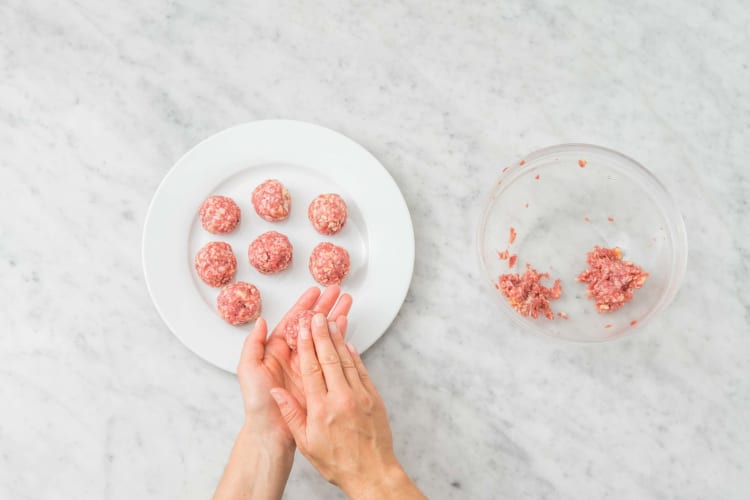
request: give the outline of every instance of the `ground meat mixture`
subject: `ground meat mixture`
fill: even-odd
[[[206,231],[216,234],[222,234],[231,232],[238,226],[241,216],[241,211],[237,204],[231,198],[223,196],[211,196],[204,201],[199,210],[202,226]]]
[[[541,285],[541,280],[549,277],[549,273],[539,273],[527,263],[526,270],[523,274],[504,274],[499,277],[496,287],[508,300],[510,305],[523,316],[537,319],[540,314],[551,320],[555,318],[550,306],[550,300],[558,299],[561,295],[562,289],[560,280],[555,280],[551,289]]]
[[[203,282],[212,287],[219,287],[228,283],[234,278],[237,267],[237,262],[230,245],[224,242],[209,242],[199,250],[194,259],[194,266],[197,273]]]
[[[347,206],[343,199],[337,194],[330,193],[320,195],[311,202],[308,208],[308,216],[314,228],[320,233],[326,235],[333,235],[340,231],[345,225],[347,218]]]
[[[324,242],[316,246],[312,252],[309,261],[309,269],[314,279],[322,285],[327,286],[340,283],[348,274],[350,270],[350,258],[348,253],[344,248],[331,244],[333,243]]]
[[[588,284],[588,297],[594,299],[597,310],[602,313],[611,312],[619,309],[633,298],[633,291],[642,287],[648,275],[642,268],[631,262],[622,260],[622,251],[618,248],[609,249],[595,246],[593,250],[587,254],[588,269],[579,274],[577,280]]]
[[[270,274],[277,273],[286,269],[290,264],[292,260],[292,246],[288,238],[284,235],[275,231],[269,231],[260,235],[249,245],[248,252],[248,257],[250,264],[263,274]]]
[[[279,181],[274,179],[269,179],[257,186],[252,193],[252,204],[257,214],[266,221],[273,222],[284,220],[289,216],[291,202],[291,198],[289,193],[285,186]]]
[[[234,282],[222,288],[217,298],[217,308],[219,313],[224,320],[230,324],[235,325],[239,325],[256,320],[260,315],[262,304],[260,293],[254,285],[243,282]]]
[[[285,324],[283,333],[286,341],[291,350],[295,350],[297,346],[297,337],[303,323],[308,329],[311,327],[311,322],[312,318],[315,314],[315,312],[311,310],[300,310]]]

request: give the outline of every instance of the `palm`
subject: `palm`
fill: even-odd
[[[286,378],[284,369],[275,357],[266,353],[263,359],[256,363],[243,365],[238,372],[238,376],[242,390],[245,410],[249,423],[255,428],[265,434],[279,432],[287,439],[292,438],[283,422],[281,415],[278,410],[273,411],[275,405],[270,395],[270,390],[275,387],[287,386],[285,382]]]
[[[270,390],[275,387],[284,387],[304,406],[304,399],[297,352],[290,350],[283,336],[284,325],[298,310],[311,309],[328,315],[333,319],[346,315],[351,305],[351,297],[345,294],[339,298],[340,289],[334,286],[329,288],[321,295],[317,288],[312,288],[305,292],[266,339],[266,325],[262,319],[258,321],[255,328],[246,341],[238,368],[238,376],[242,391],[246,415],[251,425],[266,433],[280,432],[291,441],[292,437],[275,403],[270,395]]]
[[[266,344],[264,364],[269,373],[273,374],[275,383],[274,387],[285,387],[289,392],[293,394],[298,401],[304,402],[301,374],[299,370],[299,359],[296,351],[291,351],[283,338],[276,336],[272,333]]]

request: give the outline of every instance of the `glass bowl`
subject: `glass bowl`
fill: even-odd
[[[665,188],[648,170],[631,158],[609,149],[585,144],[564,144],[539,150],[503,170],[492,189],[481,219],[478,238],[481,267],[499,303],[498,308],[524,329],[574,341],[597,342],[619,338],[637,330],[669,304],[678,290],[685,272],[687,257],[687,236],[681,214]],[[616,311],[599,314],[592,300],[588,298],[586,284],[577,281],[577,276],[588,267],[585,257],[596,246],[621,249],[623,259],[641,266],[649,275],[642,288],[634,290],[633,299]],[[554,319],[524,317],[513,309],[495,285],[500,274],[525,272],[527,263],[541,273],[549,273],[550,278],[542,283],[549,288],[556,278],[562,281],[562,296],[551,302],[552,311],[568,316],[566,320],[555,314]],[[501,260],[497,253],[506,250],[518,256],[515,265],[509,269],[509,259]],[[517,235],[513,244],[509,245],[511,226]]]

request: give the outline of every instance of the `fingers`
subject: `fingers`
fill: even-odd
[[[345,343],[337,321],[335,322],[330,322],[329,327],[330,335],[339,357],[343,372],[350,387],[355,391],[364,390],[356,367],[353,359]]]
[[[306,442],[306,413],[302,408],[297,401],[289,392],[282,388],[274,388],[270,390],[271,395],[278,405],[279,410],[295,440],[299,446],[304,447]]]
[[[244,342],[240,357],[239,366],[256,363],[262,361],[264,355],[267,327],[265,320],[261,317],[256,322],[252,331],[247,336]]]
[[[340,289],[339,285],[333,285],[325,289],[323,293],[316,287],[312,287],[305,291],[295,304],[285,315],[279,322],[277,326],[271,333],[272,336],[283,336],[284,329],[283,327],[298,311],[307,309],[327,315],[333,319],[347,315],[352,305],[352,299],[350,295],[344,294],[339,297]]]
[[[347,343],[346,346],[352,357],[360,379],[361,383],[370,394],[374,396],[378,394],[377,390],[374,385],[360,357],[352,343]]]
[[[285,325],[287,321],[291,319],[296,312],[300,310],[311,309],[319,298],[321,293],[319,287],[311,287],[304,292],[279,322],[277,326],[272,333],[272,336],[283,336],[283,325]]]
[[[351,308],[352,304],[352,297],[348,294],[342,294],[339,298],[329,315],[327,316],[331,319],[336,319],[341,316],[346,316],[349,312]]]
[[[328,329],[328,324],[324,315],[319,313],[314,316],[312,320],[312,336],[318,361],[322,369],[323,374],[328,391],[335,391],[346,390],[349,386],[343,371],[340,359],[337,352]]]
[[[319,287],[310,287],[299,297],[297,301],[287,313],[284,318],[285,319],[293,314],[294,311],[305,309],[310,309],[316,302],[319,298],[321,293]]]
[[[339,285],[333,285],[326,288],[320,296],[317,302],[313,308],[314,312],[326,315],[330,312],[339,297],[340,289]]]
[[[337,324],[340,335],[344,340],[347,334],[348,326],[348,320],[347,316],[343,315],[344,316],[339,316],[335,319],[335,323]]]
[[[327,392],[326,383],[323,377],[323,373],[316,354],[310,329],[304,324],[300,329],[297,343],[297,347],[299,362],[299,369],[301,376],[306,402],[308,408],[317,401],[323,398]]]

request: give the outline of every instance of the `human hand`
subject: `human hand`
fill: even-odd
[[[391,433],[384,404],[353,345],[345,344],[339,323],[327,321],[324,315],[316,314],[312,322],[312,330],[301,328],[297,343],[304,395],[304,405],[289,391],[277,385],[271,391],[299,449],[325,479],[341,488],[352,498],[424,498],[400,466],[394,453]]]
[[[273,387],[284,386],[299,398],[304,397],[297,353],[290,350],[284,338],[284,326],[299,310],[310,309],[327,316],[337,324],[342,331],[346,331],[346,318],[352,303],[351,297],[347,294],[340,295],[340,287],[332,286],[321,293],[317,287],[310,288],[302,295],[267,338],[267,324],[263,318],[258,319],[252,331],[245,340],[237,370],[246,416],[245,429],[267,441],[278,443],[287,448],[293,449],[294,443],[292,436],[269,392]]]

